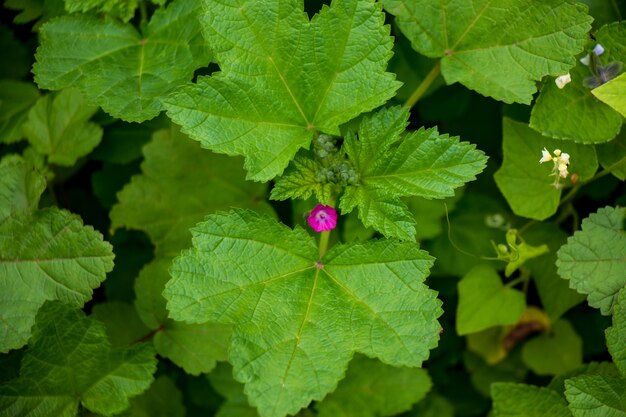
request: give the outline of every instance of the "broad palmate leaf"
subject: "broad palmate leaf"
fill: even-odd
[[[441,58],[441,71],[448,85],[458,82],[482,94],[508,103],[515,102],[530,104],[533,94],[537,91],[536,82],[546,75],[560,75],[566,73],[575,63],[575,57],[584,47],[592,18],[586,14],[586,6],[566,0],[497,0],[383,0],[384,7],[396,17],[396,22],[404,34],[411,40],[413,48],[428,57]]]
[[[571,417],[571,414],[567,407],[565,400],[554,391],[546,388],[523,384],[511,383],[495,383],[491,385],[491,392],[494,404],[494,415],[497,417]]]
[[[210,52],[200,33],[200,25],[196,17],[199,9],[197,0],[176,0],[166,8],[157,10],[141,34],[134,26],[111,19],[100,19],[89,16],[67,16],[54,19],[40,29],[40,42],[33,70],[37,84],[43,89],[57,90],[71,86],[79,88],[89,101],[96,103],[112,116],[128,121],[140,122],[155,117],[163,109],[161,100],[178,86],[190,80],[197,68],[208,65],[210,61]]]
[[[79,307],[91,298],[92,289],[98,287],[113,266],[112,246],[102,240],[102,235],[91,227],[84,226],[80,218],[56,207],[36,211],[39,197],[45,186],[45,179],[35,170],[18,156],[6,156],[0,163],[0,289],[0,352],[21,347],[26,343],[38,309],[47,300],[59,300]]]
[[[394,80],[394,75],[385,71],[393,43],[380,6],[372,0],[335,0],[330,7],[324,7],[310,22],[299,0],[244,0],[228,3],[205,0],[202,20],[205,38],[214,51],[222,71],[210,77],[200,77],[197,83],[183,87],[166,101],[167,114],[189,135],[211,150],[232,155],[244,155],[249,179],[266,181],[281,173],[300,148],[307,148],[316,130],[338,136],[340,125],[384,103],[393,96],[400,83]]]
[[[172,277],[164,292],[172,319],[198,323],[216,321],[235,325],[229,353],[236,380],[243,382],[249,399],[263,417],[280,417],[294,413],[314,399],[319,400],[335,388],[354,352],[360,352],[395,366],[420,366],[437,343],[440,327],[436,319],[442,312],[435,293],[423,284],[434,259],[413,243],[385,240],[335,246],[321,258],[314,240],[300,226],[292,230],[271,218],[248,211],[235,210],[228,213],[210,215],[193,230],[193,247],[175,260],[170,270]]]
[[[559,249],[557,262],[558,272],[562,278],[569,280],[570,287],[583,294],[587,294],[588,303],[593,307],[600,308],[602,314],[606,315],[610,314],[617,299],[617,294],[626,284],[626,237],[623,228],[623,221],[626,213],[626,209],[620,208],[604,207],[582,221],[582,229],[569,238],[566,244]]]
[[[358,206],[360,219],[366,227],[371,226],[386,236],[410,240],[415,240],[415,219],[400,197],[418,196],[430,199],[437,199],[454,196],[454,189],[472,180],[485,168],[487,157],[472,144],[459,141],[458,137],[439,135],[436,128],[424,129],[404,134],[409,115],[408,108],[395,107],[382,110],[369,117],[364,118],[359,129],[358,140],[352,132],[347,135],[344,144],[348,157],[353,164],[359,176],[358,184],[348,186],[340,202],[341,212],[348,213]]]
[[[148,388],[153,379],[152,375],[156,369],[155,355],[151,346],[143,344],[121,349],[111,349],[104,326],[96,320],[86,317],[82,311],[58,302],[48,302],[39,310],[27,351],[22,361],[20,377],[0,387],[0,417],[40,416],[73,417],[78,415],[79,404],[92,411],[107,416],[122,412],[128,405],[128,398],[139,394]]]

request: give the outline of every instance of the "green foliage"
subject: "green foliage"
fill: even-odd
[[[52,164],[68,166],[74,165],[77,159],[91,152],[98,144],[102,137],[102,130],[99,125],[88,121],[97,111],[97,107],[88,105],[78,90],[66,89],[55,95],[48,95],[40,98],[28,113],[28,117],[22,127],[24,134],[36,151],[47,156],[48,162]]]
[[[40,29],[41,42],[36,55],[37,61],[33,68],[35,79],[40,88],[57,90],[72,86],[79,88],[89,101],[99,105],[108,113],[125,121],[141,122],[156,117],[163,108],[162,100],[179,85],[191,80],[194,70],[210,62],[210,51],[200,34],[200,26],[195,17],[198,11],[197,1],[178,0],[155,13],[142,34],[131,25],[111,20],[104,20],[82,15],[62,17],[51,21]],[[67,38],[73,39],[72,48],[67,48]]]
[[[359,184],[348,185],[340,202],[340,207],[345,214],[358,207],[360,219],[366,227],[372,227],[388,237],[395,237],[405,240],[415,240],[415,220],[399,197],[420,196],[428,199],[450,197],[454,195],[454,189],[473,179],[485,167],[486,157],[471,144],[459,141],[459,137],[440,136],[435,128],[423,129],[404,135],[404,129],[408,123],[408,112],[406,108],[395,107],[383,110],[363,119],[360,126],[358,140],[352,135],[348,135],[344,144],[348,158],[354,165],[359,177]]]
[[[159,376],[152,384],[149,389],[139,396],[135,397],[130,400],[130,406],[126,411],[119,415],[121,417],[185,417],[185,407],[182,404],[182,394],[171,379],[165,376]]]
[[[529,104],[536,89],[536,81],[547,75],[561,75],[575,64],[574,56],[582,50],[592,20],[585,14],[585,7],[568,1],[556,0],[537,2],[530,0],[504,0],[494,4],[490,1],[452,0],[441,1],[429,0],[412,1],[400,0],[383,0],[386,10],[396,16],[396,22],[404,34],[411,40],[413,48],[422,54],[434,58],[441,58],[441,71],[448,85],[458,82],[482,94],[508,103],[516,102]],[[505,25],[507,30],[500,30]]]
[[[608,349],[612,356],[615,363],[622,375],[626,377],[626,346],[624,342],[626,339],[626,289],[622,288],[618,294],[617,301],[613,308],[613,326],[606,330],[606,336]]]
[[[624,92],[626,89],[626,74],[622,74],[614,79],[599,87],[593,90],[592,91],[593,95],[611,107],[625,117],[626,117],[626,95]]]
[[[565,381],[565,394],[569,403],[569,408],[575,417],[621,417],[626,416],[626,381],[625,379],[607,376],[597,375],[582,375]]]
[[[107,0],[103,1],[97,0],[65,0],[65,8],[69,13],[95,11],[109,15],[109,16],[118,17],[127,23],[134,15],[139,4],[140,0]],[[150,0],[154,3],[161,5],[165,4],[165,0]]]
[[[10,80],[0,80],[0,142],[10,143],[22,139],[22,125],[26,119],[30,108],[38,98],[39,92],[33,84],[25,82]]]
[[[206,0],[202,19],[204,35],[216,56],[221,72],[213,76],[200,78],[197,83],[183,87],[167,101],[168,115],[191,137],[201,142],[202,146],[217,152],[245,156],[248,178],[258,181],[266,181],[281,173],[300,148],[308,148],[316,130],[332,135],[339,135],[339,126],[362,113],[378,107],[391,97],[399,86],[392,74],[385,72],[386,63],[391,56],[392,39],[389,35],[389,28],[383,25],[384,15],[377,4],[366,0],[345,0],[324,8],[312,21],[308,20],[299,1],[245,1],[237,8]],[[285,39],[299,39],[299,42],[281,42]]]
[[[572,417],[565,401],[556,393],[548,389],[523,384],[507,383],[497,383],[492,385],[492,395],[494,403],[495,417]]]
[[[302,229],[291,230],[272,219],[247,211],[232,211],[228,213],[209,216],[193,230],[194,246],[175,261],[171,269],[173,277],[164,291],[171,317],[178,320],[201,323],[211,320],[234,324],[234,331],[229,352],[229,361],[233,364],[235,377],[246,384],[246,394],[262,416],[280,416],[297,411],[314,399],[320,399],[334,388],[352,354],[356,350],[397,366],[418,366],[428,357],[428,350],[435,346],[440,328],[436,318],[441,314],[440,303],[422,282],[432,264],[432,258],[412,244],[387,241],[338,245],[320,259],[317,247]],[[267,320],[273,323],[271,331],[258,332]],[[252,379],[255,374],[262,375],[262,379]],[[380,258],[383,247],[385,256]]]
[[[553,324],[549,332],[543,334],[527,342],[522,349],[522,358],[525,364],[534,372],[539,375],[555,375],[562,374],[582,366],[582,340],[576,333],[570,323],[564,320],[559,320]]]
[[[521,123],[508,119],[504,119],[503,126],[503,147],[504,159],[502,165],[494,177],[499,188],[515,214],[539,220],[543,220],[554,214],[558,208],[562,189],[555,187],[555,177],[551,175],[551,163],[540,165],[539,161],[542,155],[542,149],[546,148],[551,152],[555,149],[560,149],[570,155],[570,164],[569,171],[577,174],[580,180],[584,181],[592,177],[598,166],[596,154],[594,148],[572,143],[565,143],[543,136]]]
[[[121,349],[111,349],[104,326],[96,320],[85,317],[82,312],[59,302],[49,302],[42,307],[37,315],[28,349],[23,359],[19,377],[8,384],[0,387],[0,416],[35,415],[53,415],[61,417],[77,416],[79,404],[92,411],[109,417],[124,410],[128,405],[128,399],[145,391],[151,384],[156,366],[153,348],[144,344]]]
[[[504,286],[497,272],[489,266],[479,265],[473,269],[460,280],[458,285],[459,303],[457,311],[456,330],[459,335],[474,333],[495,326],[513,324],[517,322],[525,309],[526,305],[523,293],[510,287]]]
[[[623,229],[623,221],[625,214],[625,208],[604,207],[583,220],[582,230],[576,232],[558,252],[557,266],[558,272],[564,279],[568,279],[570,287],[583,294],[587,294],[589,305],[600,309],[602,314],[609,315],[616,301],[619,290],[626,285],[626,273],[623,260],[626,255],[626,240]]]

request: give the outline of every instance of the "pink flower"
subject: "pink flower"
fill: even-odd
[[[312,211],[307,220],[310,226],[317,232],[332,230],[336,227],[337,219],[337,214],[336,210],[332,207],[318,204]]]

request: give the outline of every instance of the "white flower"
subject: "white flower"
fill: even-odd
[[[542,157],[539,162],[542,163],[552,161],[552,157],[549,151],[544,147],[542,151]]]
[[[557,189],[562,187],[562,184],[560,182],[560,178],[565,178],[569,175],[568,168],[570,161],[570,154],[563,152],[559,149],[555,149],[552,154],[544,147],[542,151],[542,156],[539,162],[542,163],[552,161],[554,165],[552,171],[550,175],[555,176],[555,180],[554,185]]]
[[[589,66],[590,62],[590,55],[588,54],[579,60],[583,65],[588,66]]]
[[[556,77],[555,82],[556,84],[559,89],[563,89],[567,84],[571,82],[571,75],[569,73]]]

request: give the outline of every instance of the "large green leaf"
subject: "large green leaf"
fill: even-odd
[[[0,222],[7,218],[13,212],[21,212],[30,213],[37,209],[39,203],[39,199],[46,186],[46,180],[39,172],[20,157],[16,155],[10,155],[3,158],[0,162]]]
[[[438,134],[436,128],[422,129],[404,135],[404,129],[408,122],[408,108],[394,107],[379,111],[361,122],[358,139],[352,134],[347,135],[344,144],[348,157],[354,165],[359,177],[359,183],[347,187],[340,203],[340,207],[344,213],[350,212],[356,206],[359,210],[359,217],[366,227],[372,227],[388,237],[395,237],[407,240],[415,240],[415,219],[400,197],[417,196],[429,199],[452,197],[455,189],[474,179],[484,169],[487,157],[473,145],[466,142],[460,142],[458,137]]]
[[[593,176],[598,166],[597,157],[593,147],[572,143],[565,143],[546,137],[531,129],[527,125],[505,118],[503,122],[503,149],[504,159],[502,165],[494,176],[496,183],[515,214],[539,220],[543,220],[554,214],[558,208],[562,189],[554,187],[555,177],[551,175],[552,163],[539,164],[543,148],[547,148],[550,152],[557,148],[570,155],[569,173],[576,173],[581,181],[587,180]],[[562,183],[567,181],[561,179]]]
[[[263,417],[282,416],[295,413],[314,399],[319,401],[336,386],[355,350],[395,366],[420,366],[437,343],[440,327],[436,319],[441,314],[440,303],[423,282],[433,262],[432,258],[413,244],[386,240],[335,246],[321,258],[313,239],[300,227],[292,230],[270,218],[249,211],[235,210],[225,214],[210,215],[193,230],[193,247],[175,260],[170,270],[173,277],[164,290],[171,318],[199,324],[212,320],[235,325],[229,353],[236,379],[246,384],[246,393]]]
[[[593,95],[619,112],[622,116],[626,117],[626,74],[623,74],[592,91]]]
[[[498,273],[488,265],[480,265],[474,268],[459,281],[458,288],[459,302],[456,317],[456,330],[459,335],[475,333],[493,326],[514,324],[519,320],[526,307],[525,297],[523,293],[515,289],[504,286]]]
[[[58,302],[48,302],[39,311],[33,330],[33,335],[29,342],[29,347],[22,361],[20,377],[0,387],[0,417],[31,416],[73,417],[78,415],[79,404],[92,411],[108,416],[121,412],[128,407],[128,398],[139,394],[148,388],[153,379],[152,375],[156,369],[156,361],[153,349],[148,345],[136,345],[123,349],[111,349],[104,326],[96,320],[86,317],[82,311]]]
[[[564,399],[555,392],[551,390],[530,385],[511,383],[493,383],[491,389],[494,405],[494,413],[496,417],[571,417],[571,414]]]
[[[530,126],[545,135],[556,138],[572,140],[581,143],[601,143],[609,141],[618,134],[622,125],[623,117],[616,111],[608,105],[601,102],[594,96],[598,90],[611,92],[611,87],[606,88],[603,86],[593,91],[583,85],[583,80],[591,75],[589,68],[579,62],[571,72],[571,82],[562,89],[558,88],[553,79],[547,80],[541,88],[541,92],[532,110]],[[626,50],[623,40],[626,36],[626,24],[615,23],[604,27],[594,33],[597,42],[601,44],[605,51],[600,57],[604,65],[614,61],[626,61]]]
[[[23,133],[36,151],[48,156],[48,163],[67,166],[73,165],[77,159],[87,154],[96,147],[102,138],[103,131],[99,125],[88,121],[97,111],[97,107],[88,105],[79,91],[74,89],[66,89],[57,94],[45,96],[39,99],[29,112],[28,117],[23,126]]]
[[[167,315],[166,302],[161,293],[170,277],[168,270],[172,260],[166,258],[156,260],[146,266],[135,281],[136,307],[143,322],[156,332],[152,339],[156,350],[159,355],[169,359],[181,367],[189,374],[195,375],[211,371],[218,360],[224,361],[227,357],[227,350],[231,334],[230,326],[213,323],[186,323],[169,319]]]
[[[362,355],[356,355],[351,362],[345,377],[339,384],[336,390],[315,406],[320,417],[382,417],[395,415],[410,409],[412,405],[423,398],[433,385],[427,373],[424,369],[397,368],[386,365],[377,360],[370,359]]]
[[[564,320],[559,320],[553,324],[551,329],[546,333],[540,335],[525,343],[522,349],[522,358],[524,362],[535,374],[542,375],[558,375],[576,369],[582,365],[583,346],[583,342],[570,323]]]
[[[108,113],[123,120],[139,122],[153,118],[163,109],[161,101],[175,88],[191,79],[195,69],[209,64],[210,52],[200,33],[200,25],[196,17],[199,9],[197,0],[176,0],[166,8],[157,10],[143,32],[139,33],[133,26],[110,19],[103,20],[88,16],[68,16],[54,19],[40,29],[40,44],[36,56],[37,61],[34,66],[35,79],[40,88],[56,90],[72,86],[79,88],[90,101],[98,104]],[[68,48],[68,39],[73,40]]]
[[[622,376],[626,377],[626,300],[626,287],[621,289],[613,309],[613,325],[606,330],[607,347],[613,358],[613,361],[620,371]]]
[[[206,214],[235,207],[249,208],[269,213],[273,209],[264,201],[265,186],[245,181],[241,161],[233,158],[202,151],[198,145],[174,128],[157,132],[150,143],[143,148],[145,160],[142,164],[142,174],[133,177],[131,181],[118,195],[119,203],[113,207],[110,215],[113,228],[124,227],[143,230],[149,235],[156,248],[156,256],[173,257],[182,249],[188,246],[191,238],[188,229],[203,219]]]
[[[565,394],[569,403],[569,408],[575,417],[626,417],[626,379],[601,375],[582,375],[565,381]]]
[[[583,294],[587,294],[588,303],[593,307],[599,308],[604,315],[609,315],[617,299],[617,294],[626,284],[626,239],[623,228],[623,220],[626,213],[626,209],[620,208],[604,207],[582,221],[582,231],[577,231],[557,253],[557,262],[558,272],[562,278],[569,280],[570,287]]]
[[[183,131],[215,152],[246,156],[247,177],[259,181],[266,181],[281,173],[300,148],[308,148],[315,131],[339,135],[339,126],[360,114],[378,107],[392,97],[400,84],[391,73],[385,72],[393,43],[380,6],[372,0],[335,0],[330,7],[324,7],[310,22],[302,9],[302,2],[297,0],[273,0],[269,1],[241,0],[237,5],[205,0],[202,19],[205,38],[214,50],[222,72],[213,76],[200,78],[197,83],[182,88],[166,101],[169,117],[183,127]]]
[[[458,82],[482,94],[508,103],[515,102],[530,104],[533,95],[536,91],[536,81],[547,75],[560,75],[567,72],[575,63],[575,55],[583,50],[592,19],[586,15],[586,7],[566,0],[550,0],[538,2],[533,0],[421,0],[417,1],[399,0],[383,0],[386,9],[396,17],[396,22],[404,34],[411,40],[413,48],[428,57],[441,58],[441,71],[448,85]]]

